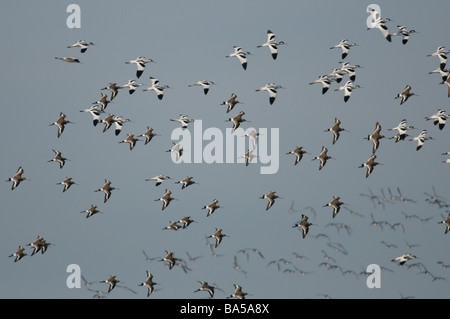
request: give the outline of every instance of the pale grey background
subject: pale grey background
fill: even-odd
[[[223,298],[233,293],[233,283],[240,284],[254,298],[353,298],[399,298],[406,295],[421,298],[448,298],[449,280],[435,281],[415,268],[399,267],[389,260],[410,251],[433,275],[447,278],[450,272],[439,267],[437,260],[450,264],[448,238],[439,222],[448,212],[424,202],[434,186],[439,194],[449,199],[448,168],[441,153],[449,151],[448,126],[441,131],[423,118],[448,107],[447,93],[438,76],[427,74],[438,67],[437,57],[425,57],[440,45],[450,46],[446,30],[449,3],[445,1],[378,1],[382,16],[394,20],[387,25],[395,33],[397,23],[418,31],[405,46],[397,36],[389,44],[377,30],[366,30],[367,2],[355,1],[261,1],[77,1],[81,8],[81,29],[68,29],[66,23],[68,1],[4,2],[0,11],[2,50],[0,86],[1,90],[1,176],[6,181],[22,164],[27,180],[12,192],[5,181],[0,192],[1,211],[0,218],[0,298],[92,298],[93,291],[66,288],[66,267],[73,263],[80,265],[83,275],[90,281],[101,281],[114,274],[138,295],[117,287],[107,298],[146,298],[146,289],[138,286],[149,269],[160,286],[151,298],[207,298],[207,292],[193,293],[201,280],[216,284],[225,292],[217,291],[216,298]],[[259,175],[259,165],[217,164],[174,164],[166,151],[171,145],[170,134],[177,124],[168,120],[182,113],[203,121],[203,127],[230,128],[224,106],[218,105],[234,91],[241,102],[230,114],[244,110],[250,123],[242,127],[280,128],[280,170],[274,175]],[[106,111],[131,119],[117,138],[112,130],[102,133],[103,124],[93,128],[90,115],[78,112],[100,97],[100,89],[112,81],[122,85],[135,77],[136,66],[123,63],[139,56],[151,58],[158,62],[148,65],[139,81],[145,84],[132,95],[122,90]],[[345,60],[360,65],[355,83],[362,85],[345,104],[342,92],[334,92],[337,83],[323,96],[319,85],[309,87],[308,83],[340,66],[340,51],[328,49],[345,38],[358,43]],[[386,129],[396,126],[404,118],[417,128],[412,135],[425,128],[433,138],[417,153],[415,142],[383,139],[377,154],[381,164],[367,180],[360,166],[371,154],[371,142],[364,139],[380,121],[385,136],[395,135]],[[322,250],[334,258],[339,266],[359,273],[373,262],[394,271],[382,271],[381,289],[367,289],[365,276],[351,277],[318,265],[325,260]],[[185,274],[179,267],[169,270],[161,262],[144,260],[143,249],[152,257],[163,257],[166,249],[187,260],[186,251],[201,258],[187,264],[193,270]],[[32,242],[39,234],[53,244],[44,255],[26,256],[16,264],[10,256],[19,246]],[[388,187],[416,200],[416,204],[396,202],[374,207],[362,193],[387,191]],[[131,153],[126,145],[117,143],[129,133],[141,134],[149,124],[161,135],[145,146],[141,141]],[[267,28],[288,44],[279,48],[278,60],[273,61],[267,48],[255,48],[266,40]],[[364,217],[353,216],[343,209],[333,221],[330,207],[321,207],[336,195]],[[216,250],[216,259],[205,245],[205,236],[212,234],[217,226],[229,235]],[[270,107],[267,93],[254,90],[271,81],[286,87]],[[245,72],[236,59],[225,58],[236,44],[251,52]],[[161,102],[153,92],[141,91],[150,84],[149,75],[170,86]],[[188,215],[198,222],[181,231],[162,230],[170,221]],[[48,127],[62,111],[76,124],[69,125],[58,140],[55,127]],[[315,225],[306,239],[292,226],[305,213]],[[337,116],[347,130],[333,146],[331,133],[322,131],[332,125]],[[319,171],[317,161],[310,161],[324,145],[335,159]],[[94,193],[107,177],[118,188],[104,205],[102,193]],[[370,213],[378,220],[404,223],[405,231],[372,227]],[[401,106],[394,98],[408,83],[418,95]],[[160,202],[154,202],[168,187],[177,199],[162,213]],[[70,160],[61,171],[56,163],[47,163],[53,156],[52,148],[61,150]],[[257,198],[274,189],[282,198],[266,213],[266,201]],[[310,153],[295,167],[294,156],[284,154],[300,144]],[[202,79],[213,80],[216,84],[205,97],[201,89],[187,86]],[[216,197],[223,207],[208,218],[201,208]],[[324,238],[313,238],[319,233],[327,233],[331,241],[345,245],[348,255],[333,250]],[[66,47],[80,39],[96,43],[84,53]],[[173,182],[191,174],[198,183],[184,190]],[[144,179],[163,173],[173,178],[158,187]],[[77,183],[65,194],[57,183],[70,175]],[[344,223],[352,227],[352,235],[325,226],[331,222]],[[249,260],[237,251],[248,247],[260,249],[266,259],[251,253]],[[88,219],[81,212],[93,203],[103,212]],[[76,65],[53,59],[57,56],[78,56],[83,63]],[[424,224],[417,219],[406,220],[401,212],[433,218]],[[268,262],[282,258],[293,262],[282,266],[280,272]],[[282,271],[293,267],[314,273],[303,276]],[[235,254],[247,276],[232,269]],[[107,284],[97,283],[91,288],[106,291]],[[307,260],[296,260],[292,252],[308,256]],[[381,241],[396,244],[398,248],[386,249]],[[292,199],[298,212],[288,213]],[[405,241],[420,245],[407,250]],[[306,208],[314,207],[316,215]]]

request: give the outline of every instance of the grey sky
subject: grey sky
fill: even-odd
[[[6,2],[0,12],[2,48],[0,87],[2,106],[1,175],[5,181],[22,165],[26,180],[14,192],[6,181],[1,188],[0,240],[0,298],[92,298],[93,291],[66,288],[67,265],[78,264],[86,280],[99,282],[114,274],[138,295],[116,287],[107,298],[146,298],[146,289],[138,286],[149,270],[160,285],[151,298],[207,298],[207,292],[192,293],[200,286],[199,280],[217,284],[225,292],[217,291],[216,298],[223,298],[233,293],[233,282],[240,285],[255,298],[321,298],[322,293],[335,298],[398,298],[402,295],[420,298],[447,298],[449,269],[442,269],[438,261],[450,264],[444,225],[437,224],[448,212],[424,201],[433,188],[443,197],[450,199],[448,172],[442,153],[450,150],[447,125],[442,131],[425,119],[441,108],[448,111],[447,89],[437,74],[427,74],[439,66],[437,57],[426,57],[442,44],[450,48],[444,26],[449,9],[449,2],[379,1],[382,17],[394,20],[387,24],[392,33],[398,24],[417,31],[404,46],[398,36],[389,44],[378,30],[366,30],[366,7],[372,2],[350,1],[245,1],[142,1],[76,2],[81,8],[81,29],[69,29],[66,25],[68,2]],[[174,164],[166,151],[172,146],[170,135],[179,124],[168,120],[183,114],[202,121],[203,129],[232,127],[225,120],[243,110],[249,121],[241,127],[280,128],[278,173],[267,176],[259,173],[260,164]],[[123,85],[131,78],[144,84],[131,96],[123,89],[105,111],[131,120],[116,137],[111,129],[103,133],[103,123],[94,128],[90,115],[81,112],[100,97],[100,89],[112,82]],[[358,43],[345,60],[358,66],[355,84],[361,85],[346,104],[336,82],[324,96],[319,85],[307,85],[318,77],[340,67],[341,51],[328,49],[343,39]],[[395,135],[388,130],[404,119],[416,127],[411,136],[426,128],[431,139],[417,152],[415,142],[383,139],[376,154],[380,164],[368,179],[360,165],[370,157],[372,145],[365,137],[372,133],[378,120],[386,137]],[[359,273],[372,263],[394,270],[381,272],[381,289],[368,289],[365,276],[343,276],[339,271],[318,265],[325,260],[323,250],[341,267]],[[388,192],[388,186],[396,195],[397,189],[417,203],[393,202],[375,206],[362,194]],[[163,258],[167,249],[186,261],[192,270],[185,274],[179,266],[169,271],[160,261],[146,262],[142,249],[151,257]],[[448,278],[436,282],[416,268],[398,267],[391,259],[410,252],[434,275]],[[139,141],[133,151],[119,142],[129,133],[142,134],[149,125],[159,134],[147,146]],[[268,48],[256,48],[266,40],[268,28],[287,44],[279,47],[278,59],[272,60]],[[216,226],[228,235],[215,251],[220,256],[213,258],[204,238],[213,234]],[[331,207],[322,207],[338,194],[348,207],[364,216],[354,216],[344,209],[333,220]],[[30,256],[31,248],[25,245],[40,235],[53,244],[44,255]],[[150,85],[150,75],[170,86],[161,102],[153,92],[141,91]],[[237,44],[250,53],[247,70],[243,70],[236,58],[225,58]],[[157,63],[149,63],[140,79],[135,78],[136,66],[123,63],[140,56],[154,59]],[[254,92],[269,81],[282,85],[274,105],[269,105],[267,92]],[[333,146],[331,132],[325,132],[337,116],[348,131]],[[303,214],[308,215],[314,225],[305,239],[292,226]],[[178,231],[162,230],[172,220],[176,220],[188,215],[198,222]],[[48,127],[63,111],[74,124],[68,124],[59,139],[56,127]],[[104,205],[103,194],[95,192],[107,178],[118,188]],[[409,83],[416,94],[402,106],[393,98]],[[320,172],[313,157],[319,154],[323,145],[333,157]],[[377,221],[405,224],[405,230],[371,227],[371,213]],[[54,148],[70,159],[62,169],[49,162]],[[234,92],[241,102],[228,115],[221,104]],[[257,198],[274,190],[282,197],[266,212],[266,201]],[[66,47],[80,39],[95,42],[85,53]],[[164,212],[158,199],[168,187],[175,199]],[[309,152],[296,167],[290,151],[299,145]],[[325,232],[332,243],[341,243],[348,251],[347,256],[333,249],[324,238],[313,237]],[[201,88],[187,86],[203,79],[216,82],[205,96]],[[222,207],[210,217],[201,208],[215,198]],[[174,182],[190,175],[200,184],[183,189]],[[29,255],[16,263],[9,256],[22,244]],[[161,174],[172,177],[158,187],[145,179]],[[95,204],[103,212],[88,219],[80,212]],[[77,184],[64,193],[59,182],[69,175]],[[349,224],[351,235],[327,226],[330,222]],[[249,260],[238,250],[257,247],[264,255],[264,260],[251,251]],[[53,57],[78,56],[82,64],[68,64]],[[293,263],[281,266],[281,272],[268,262],[284,258]],[[233,269],[234,255],[248,276]],[[406,219],[403,213],[432,219],[424,223],[417,219]],[[313,273],[309,274],[283,272],[294,267]],[[98,282],[91,288],[106,291],[108,285]],[[192,256],[203,256],[194,262],[188,262],[186,251]],[[395,244],[398,248],[385,248],[381,241]],[[298,212],[288,213],[292,200]],[[309,257],[298,261],[293,252]],[[408,250],[406,242],[420,245]]]

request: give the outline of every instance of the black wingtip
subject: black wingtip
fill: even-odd
[[[322,94],[325,94],[328,90],[330,88],[325,87],[323,88],[322,89]]]
[[[347,102],[349,100],[350,96],[344,96],[344,102]]]
[[[245,71],[247,68],[247,63],[243,63],[242,66]]]
[[[274,102],[275,101],[275,97],[270,97],[269,100],[270,105],[272,105]]]
[[[139,69],[136,73],[137,78],[141,78],[140,77],[143,73],[144,72],[140,70]]]

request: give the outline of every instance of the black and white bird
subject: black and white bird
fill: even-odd
[[[171,152],[175,153],[176,157],[176,161],[178,161],[180,159],[184,152],[184,148],[178,143],[173,142],[172,141],[173,145],[171,149],[166,151],[167,152]]]
[[[237,57],[242,66],[245,71],[247,68],[247,55],[248,55],[252,54],[249,52],[243,51],[241,47],[237,46],[233,46],[234,52],[228,55],[225,56],[228,57]]]
[[[270,50],[271,55],[274,60],[276,60],[278,53],[278,46],[281,45],[285,44],[284,41],[276,41],[275,38],[275,34],[269,29],[267,32],[267,40],[266,42],[262,44],[257,46],[259,48],[264,47],[268,47]]]
[[[340,48],[342,51],[341,58],[344,59],[346,58],[350,51],[350,48],[353,46],[358,46],[356,45],[358,44],[349,42],[347,39],[343,39],[337,44],[329,48],[331,49]]]
[[[392,33],[391,35],[394,36],[401,36],[403,37],[402,40],[403,45],[405,45],[408,41],[411,34],[416,33],[418,33],[414,30],[406,30],[408,29],[404,26],[398,25],[399,32]]]
[[[362,68],[361,67],[360,65],[353,65],[348,62],[341,62],[340,74],[349,76],[350,81],[354,82],[356,79],[356,71],[354,71],[358,68]]]
[[[447,85],[447,96],[450,97],[450,76],[448,76],[444,82],[445,83],[442,83]]]
[[[140,56],[133,60],[127,61],[126,60],[125,64],[136,64],[137,68],[136,75],[137,78],[141,78],[140,77],[144,71],[145,67],[147,63],[154,62],[154,60],[145,58],[145,57]]]
[[[440,67],[432,71],[428,72],[428,74],[439,74],[441,76],[441,80],[440,84],[445,84],[450,73],[450,71],[447,69],[441,69]]]
[[[265,91],[267,91],[269,94],[269,102],[271,106],[274,102],[277,96],[277,90],[284,87],[280,86],[282,85],[278,85],[272,82],[270,83],[268,83],[264,86],[257,89],[256,88],[256,92]]]
[[[446,50],[445,46],[439,46],[436,50],[436,51],[432,53],[427,55],[428,56],[437,56],[439,59],[440,64],[439,65],[440,69],[443,70],[445,69],[447,60],[447,54],[450,53],[450,51],[448,50]]]
[[[335,89],[335,91],[339,91],[343,90],[344,92],[344,102],[347,102],[349,99],[354,89],[360,88],[360,86],[358,85],[354,85],[352,81],[348,80],[344,85],[339,87],[340,88]]]
[[[188,116],[184,114],[180,114],[180,117],[177,119],[170,119],[170,121],[174,121],[180,123],[182,129],[186,129],[190,123],[194,122],[194,120],[189,118]]]
[[[417,258],[415,255],[412,255],[408,253],[395,258],[390,261],[394,262],[398,262],[400,266],[401,265],[403,265],[408,261]]]
[[[85,53],[89,46],[94,45],[94,43],[93,42],[89,42],[84,40],[78,40],[78,41],[71,45],[67,46],[67,48],[76,48],[76,47],[80,48],[80,52],[83,53]]]
[[[397,134],[389,139],[395,139],[395,141],[396,143],[402,140],[405,140],[406,137],[410,135],[406,132],[409,130],[411,130],[415,128],[412,126],[408,126],[407,124],[407,120],[405,119],[403,119],[396,127],[387,129],[390,131],[397,131]]]
[[[425,117],[425,118],[428,122],[430,120],[432,121],[434,125],[438,125],[439,129],[442,130],[445,126],[447,118],[449,118],[450,116],[446,114],[446,111],[442,109],[439,109],[438,112],[430,116]]]
[[[93,125],[96,126],[100,121],[101,111],[99,110],[98,109],[97,105],[92,105],[91,107],[86,109],[80,110],[80,112],[90,113],[93,119]]]
[[[149,87],[143,90],[144,91],[153,91],[156,93],[159,100],[162,100],[164,96],[164,90],[168,88],[171,88],[167,85],[162,85],[158,79],[151,77],[150,78],[152,85]]]
[[[159,175],[152,177],[144,180],[147,181],[156,181],[155,186],[158,186],[162,184],[165,180],[171,179],[171,177],[164,175]]]
[[[211,85],[215,85],[216,84],[212,81],[206,80],[201,80],[197,82],[192,84],[188,85],[188,87],[199,86],[201,86],[203,89],[204,94],[206,95],[209,91]]]
[[[331,78],[330,76],[332,75],[320,75],[318,79],[314,80],[314,81],[309,83],[309,85],[318,84],[322,84],[322,94],[325,94],[329,89],[331,85],[331,82],[336,80],[336,78]],[[342,80],[342,77],[341,78]]]
[[[81,63],[79,59],[74,57],[55,57],[55,59],[57,59],[61,60],[65,62],[72,63]]]
[[[129,93],[130,95],[134,93],[136,90],[138,88],[144,84],[136,82],[136,80],[130,79],[127,84],[123,85],[122,88],[127,88],[129,89]]]
[[[334,68],[332,72],[324,76],[327,76],[331,83],[331,81],[335,81],[338,83],[340,83],[344,77],[348,72],[343,70],[339,68]]]
[[[383,36],[388,42],[392,42],[391,35],[387,26],[386,25],[387,21],[388,23],[392,19],[388,18],[383,19],[379,14],[374,8],[368,8],[369,14],[370,12],[373,18],[373,21],[371,25],[368,29],[368,30],[376,28],[381,32]]]
[[[417,143],[416,151],[420,150],[424,144],[426,142],[424,141],[430,140],[433,138],[428,136],[427,135],[427,130],[424,129],[419,135],[410,139],[410,141],[417,141],[418,145]]]
[[[401,99],[400,104],[401,105],[405,103],[411,96],[416,96],[418,95],[412,92],[411,91],[411,86],[409,85],[407,85],[404,90],[400,93],[399,92],[395,98],[396,99],[400,98]]]

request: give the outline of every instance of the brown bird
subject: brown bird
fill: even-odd
[[[66,161],[70,160],[64,157],[63,157],[61,152],[54,149],[53,150],[54,154],[55,152],[55,157],[47,162],[58,162],[61,170],[64,166]]]
[[[400,98],[401,98],[400,105],[401,105],[407,101],[410,96],[416,95],[417,97],[417,94],[410,92],[411,88],[411,86],[409,85],[407,85],[404,90],[395,97],[395,99]]]
[[[345,129],[340,127],[341,121],[337,118],[335,118],[335,122],[334,122],[333,126],[324,131],[324,132],[328,132],[329,131],[333,133],[333,139],[332,143],[333,145],[336,143],[340,136],[340,132],[345,131],[349,132]]]
[[[338,213],[339,213],[341,205],[344,205],[345,203],[341,201],[339,196],[334,196],[330,203],[325,204],[323,207],[325,207],[329,206],[333,208],[333,213],[332,217],[335,218]]]
[[[153,133],[153,131],[154,129],[148,126],[147,125],[147,129],[144,134],[138,135],[146,138],[145,139],[145,145],[146,145],[151,141],[154,136],[160,136],[159,134]]]
[[[11,181],[13,183],[11,187],[11,190],[13,190],[17,187],[18,187],[21,182],[25,180],[27,180],[27,178],[22,176],[23,172],[24,174],[24,169],[20,166],[14,176],[8,179],[7,182]]]
[[[66,115],[62,112],[60,112],[60,116],[59,117],[56,121],[49,125],[50,126],[56,126],[58,127],[58,131],[57,136],[59,138],[63,132],[66,124],[72,123],[72,124],[74,123],[66,119]]]
[[[322,146],[322,149],[320,154],[312,159],[313,160],[318,160],[320,161],[319,170],[320,170],[325,166],[328,159],[335,159],[327,154],[328,150],[326,147]]]
[[[236,105],[240,103],[241,104],[245,104],[241,102],[237,100],[236,101],[237,95],[234,93],[232,93],[230,98],[226,101],[224,101],[220,104],[222,105],[226,105],[227,107],[227,113],[229,113]]]
[[[361,168],[367,167],[366,174],[366,178],[371,174],[375,166],[381,164],[375,161],[376,157],[376,156],[374,153],[367,161],[359,166]]]
[[[208,238],[215,238],[215,248],[217,248],[221,242],[223,238],[224,237],[228,237],[228,235],[222,233],[222,229],[218,228],[216,228],[216,230],[214,234],[209,236]]]
[[[308,216],[304,215],[302,215],[302,217],[301,221],[294,224],[293,228],[300,227],[302,231],[302,237],[305,238],[308,233],[309,229],[309,227],[313,225],[312,223],[308,222]]]
[[[446,235],[450,230],[450,214],[449,214],[446,220],[438,222],[440,224],[444,224],[446,226],[445,233]]]
[[[285,154],[292,154],[296,156],[296,158],[294,164],[295,165],[297,165],[303,157],[304,154],[310,154],[306,151],[302,149],[304,148],[301,146],[297,146],[295,149]]]
[[[367,136],[367,140],[371,140],[373,144],[372,152],[375,153],[378,148],[380,144],[380,139],[385,138],[385,136],[381,134],[380,135],[381,129],[382,129],[380,124],[378,123],[380,122],[376,122],[376,127],[372,134]]]

